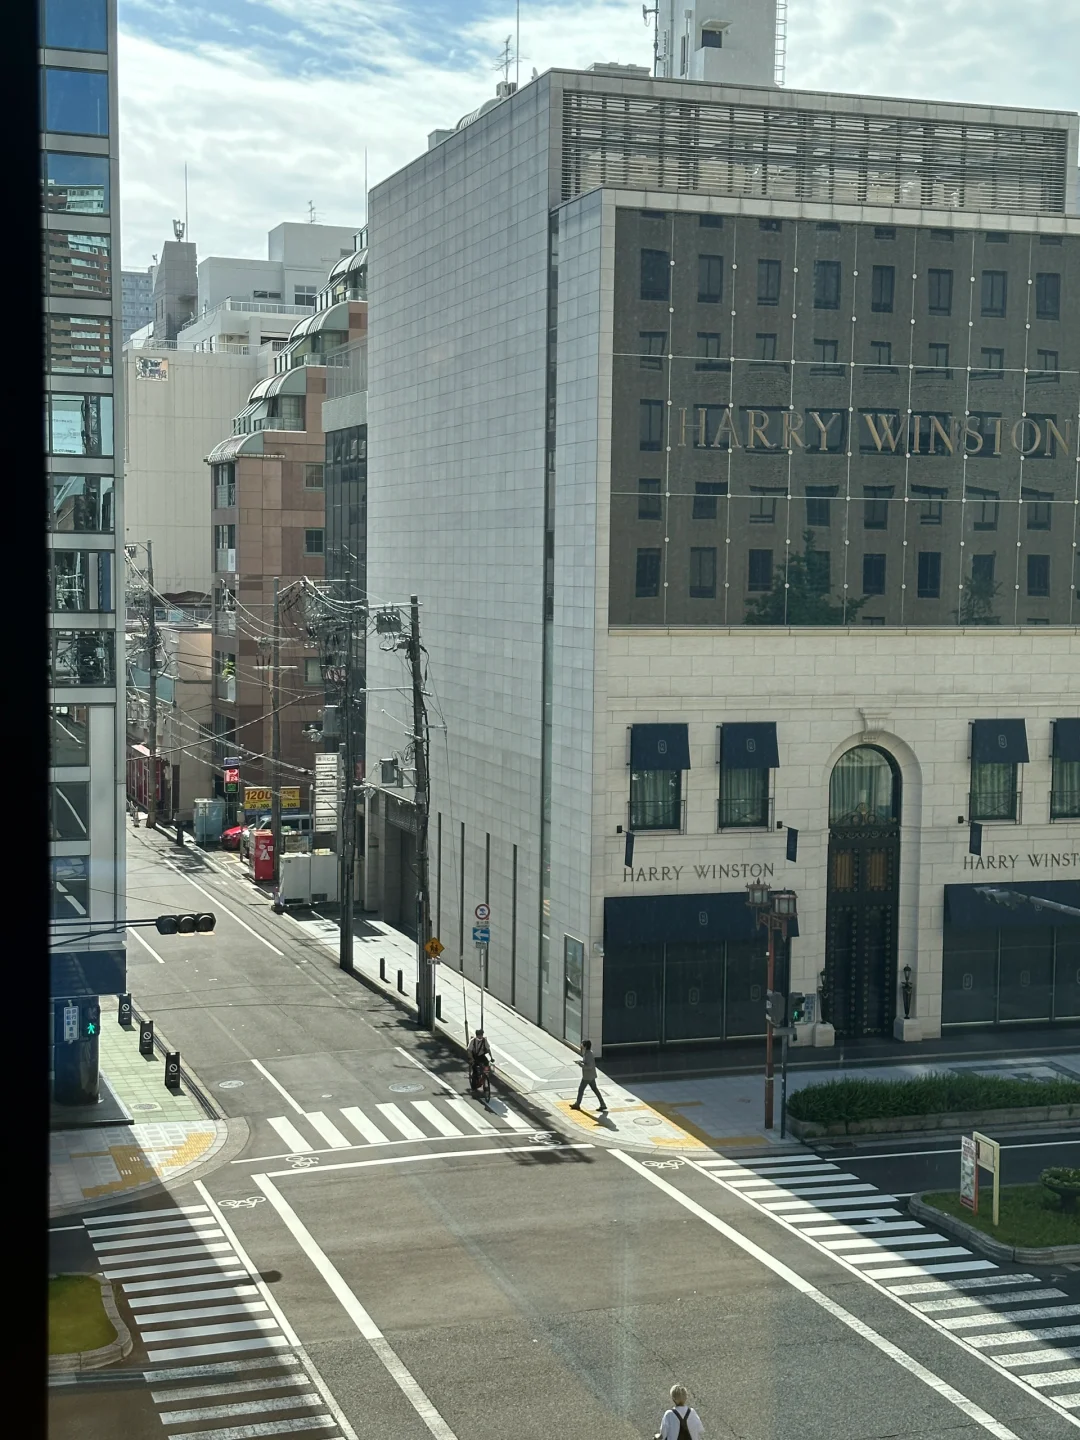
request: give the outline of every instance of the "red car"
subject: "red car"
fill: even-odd
[[[226,829],[221,833],[220,842],[222,848],[229,850],[239,850],[242,833],[249,827],[245,825],[236,825]]]

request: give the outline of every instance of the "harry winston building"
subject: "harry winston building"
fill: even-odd
[[[764,1033],[765,940],[745,902],[749,879],[796,891],[799,921],[781,961],[781,981],[815,998],[814,1017],[841,1035],[928,1038],[961,1026],[1051,1025],[1080,1019],[1080,919],[980,895],[987,885],[1080,907],[1079,431],[1080,413],[1080,233],[1076,115],[658,80],[597,67],[586,73],[554,71],[433,140],[428,152],[371,193],[370,586],[375,597],[417,590],[445,732],[432,738],[433,915],[449,961],[476,976],[473,907],[491,904],[490,987],[554,1033],[613,1047],[743,1041]],[[369,876],[388,875],[371,856],[407,853],[407,791],[373,789],[369,805]],[[367,764],[405,753],[407,721],[387,703],[371,726]],[[370,684],[400,684],[398,656],[375,653]],[[905,966],[913,1025],[902,1027]],[[981,854],[970,854],[973,821],[982,824]]]

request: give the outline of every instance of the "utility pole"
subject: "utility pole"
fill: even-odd
[[[280,580],[275,576],[273,584],[273,619],[271,673],[271,748],[272,766],[271,823],[273,854],[273,882],[276,890],[280,883],[281,817],[280,790],[280,764],[281,750],[279,693],[280,687]]]
[[[355,638],[353,617],[351,613],[345,623],[341,706],[342,740],[339,746],[342,766],[341,855],[339,891],[340,895],[339,968],[351,973],[353,966],[353,930],[355,859],[355,797],[354,792],[355,764],[353,750],[353,678]]]
[[[433,1032],[435,1027],[435,962],[426,952],[427,943],[431,937],[428,885],[428,813],[429,809],[428,742],[426,715],[423,694],[418,595],[410,596],[410,630],[407,645],[411,668],[413,708],[413,728],[415,776],[417,908],[416,913],[419,990],[418,1021],[420,1028]]]
[[[149,771],[147,790],[147,809],[146,828],[155,829],[157,821],[158,757],[157,734],[158,727],[157,704],[157,658],[158,638],[156,624],[152,541],[146,541],[147,560],[147,606],[148,624],[147,637],[148,659],[148,727]]]

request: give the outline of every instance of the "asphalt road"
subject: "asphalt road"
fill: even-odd
[[[789,1224],[788,1211],[827,1223],[844,1204],[896,1219],[842,1220],[812,1233],[860,1236],[867,1225],[903,1231],[902,1209],[876,1197],[902,1173],[905,1161],[864,1154],[841,1161],[873,1194],[810,1204],[786,1198],[793,1183],[585,1143],[507,1094],[485,1109],[465,1095],[461,1063],[443,1042],[420,1036],[397,1008],[337,971],[332,959],[236,882],[139,834],[130,843],[130,913],[212,907],[220,917],[214,936],[150,938],[159,959],[132,946],[129,976],[136,1003],[179,1048],[227,1114],[245,1117],[252,1133],[245,1151],[201,1182],[96,1216],[55,1243],[87,1248],[118,1282],[139,1337],[138,1363],[112,1384],[79,1383],[53,1396],[53,1434],[239,1440],[264,1435],[543,1440],[576,1433],[622,1440],[654,1434],[671,1383],[687,1383],[710,1435],[753,1440],[873,1440],[896,1437],[1044,1440],[1075,1435],[1080,1404],[1053,1404],[1022,1376],[1035,1367],[995,1359],[968,1337],[1000,1324],[1042,1325],[1065,1374],[1078,1354],[1066,1289],[1041,1275],[981,1271],[912,1287],[862,1274],[858,1261]],[[942,1153],[916,1163],[952,1164]]]
[[[817,1150],[882,1189],[903,1195],[923,1191],[957,1189],[959,1181],[960,1149],[957,1139],[951,1137],[937,1141],[922,1140],[905,1144],[885,1143],[849,1148],[818,1145]],[[1080,1165],[1080,1135],[1059,1129],[1041,1134],[1025,1133],[1001,1139],[1003,1184],[1027,1184],[1037,1182],[1042,1169],[1052,1165]]]

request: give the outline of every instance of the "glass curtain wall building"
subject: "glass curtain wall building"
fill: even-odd
[[[123,613],[120,487],[121,400],[115,385],[116,356],[121,340],[117,138],[115,0],[39,0],[41,95],[41,174],[45,356],[49,638],[51,981],[56,1099],[69,1103],[91,1102],[98,1095],[96,997],[125,990],[123,786],[122,782],[123,710],[116,616]]]

